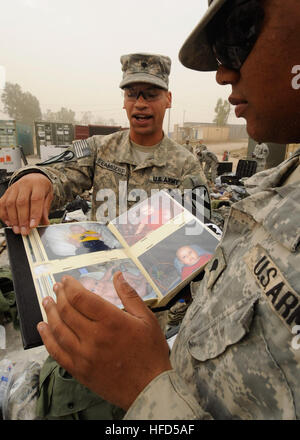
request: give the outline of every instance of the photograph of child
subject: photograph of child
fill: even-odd
[[[176,257],[174,263],[175,267],[179,268],[181,272],[181,279],[184,280],[194,272],[197,268],[201,267],[209,261],[212,257],[212,253],[208,253],[208,252],[197,245],[186,245],[180,247],[176,252]]]
[[[138,257],[140,261],[153,279],[162,294],[166,294],[194,273],[199,271],[211,258],[220,240],[202,225],[202,232],[197,235],[186,235],[186,226],[183,226],[147,251]]]
[[[178,215],[183,212],[183,208],[176,202],[160,193],[161,194],[153,196],[150,201],[150,199],[145,200],[130,210],[114,222],[113,222],[126,241],[129,246],[134,244],[153,231],[165,224]]]
[[[115,290],[113,283],[113,274],[117,271],[122,271],[124,278],[133,289],[144,299],[156,298],[156,295],[142,274],[134,264],[128,258],[119,262],[111,262],[94,265],[78,269],[62,272],[54,275],[55,281],[59,282],[64,275],[70,275],[77,279],[85,288],[109,301],[113,304],[119,307],[123,306]]]
[[[74,224],[69,226],[70,234],[68,238],[68,242],[72,244],[76,247],[76,255],[85,253],[90,252],[95,252],[105,250],[110,250],[110,248],[103,242],[102,237],[100,233],[93,230],[87,229],[81,225]]]
[[[49,260],[58,259],[67,257],[119,248],[122,247],[118,240],[114,237],[107,227],[98,223],[88,222],[82,223],[66,223],[54,225],[50,227],[41,227],[37,228],[40,238],[46,253]]]

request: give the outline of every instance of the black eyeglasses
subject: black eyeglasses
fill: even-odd
[[[155,87],[144,90],[141,90],[133,88],[125,88],[125,98],[129,101],[135,101],[139,99],[140,95],[142,96],[144,100],[149,101],[149,102],[158,100],[161,97],[162,93],[162,89]]]
[[[250,53],[260,33],[264,17],[264,10],[259,0],[229,0],[220,13],[215,16],[207,28],[207,36],[216,57],[218,64],[234,70],[239,70]]]

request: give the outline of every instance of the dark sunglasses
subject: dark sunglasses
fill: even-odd
[[[260,33],[264,17],[264,10],[259,0],[229,0],[221,10],[212,20],[207,29],[208,40],[216,57],[218,64],[234,70],[239,70],[250,53]]]
[[[158,100],[161,97],[162,93],[162,89],[157,87],[150,88],[145,90],[140,90],[128,87],[129,88],[125,88],[125,96],[128,101],[134,101],[138,100],[140,96],[142,96],[144,100],[149,101],[149,102]]]

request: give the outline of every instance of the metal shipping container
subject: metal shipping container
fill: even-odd
[[[89,135],[90,137],[96,135],[107,135],[121,130],[122,127],[120,126],[113,126],[95,125],[89,125]]]
[[[54,131],[55,141],[54,145],[60,146],[71,145],[74,139],[74,128],[73,124],[63,123],[55,123],[54,127]]]
[[[35,136],[36,148],[39,158],[41,153],[40,148],[41,146],[52,145],[54,144],[54,136],[53,123],[49,122],[35,122]]]
[[[76,140],[80,140],[87,139],[89,136],[89,127],[84,125],[75,125],[74,130],[74,139]]]
[[[17,120],[16,125],[17,141],[17,145],[19,145],[23,147],[23,151],[25,155],[30,155],[34,154],[33,133],[33,125],[23,124],[25,123],[19,122]]]
[[[1,120],[0,123],[0,147],[13,147],[17,145],[16,126],[15,121],[13,120]]]
[[[74,129],[73,124],[62,123],[46,122],[35,122],[35,138],[37,153],[41,158],[41,146],[62,146],[71,145],[74,139]]]
[[[33,130],[32,126],[13,120],[0,120],[0,147],[4,147],[7,148],[11,147],[15,147],[19,145],[23,147],[23,151],[25,155],[33,154],[34,150],[33,145]]]

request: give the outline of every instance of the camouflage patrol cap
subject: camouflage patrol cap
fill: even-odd
[[[170,68],[171,70],[171,59],[166,56],[154,54],[140,53],[123,55],[120,60],[122,65],[123,79],[120,84],[120,88],[123,88],[131,84],[139,82],[152,84],[162,88],[168,91]]]
[[[228,0],[208,0],[208,9],[196,27],[187,39],[180,50],[179,57],[180,62],[186,67],[194,70],[205,71],[213,71],[217,70],[218,65],[214,54],[207,38],[206,28],[209,23],[216,14]]]

